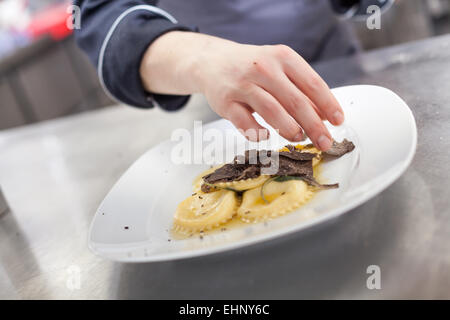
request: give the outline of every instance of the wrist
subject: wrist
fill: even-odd
[[[192,89],[192,84],[187,81],[190,69],[189,56],[186,60],[186,48],[189,47],[189,36],[190,32],[182,31],[170,31],[157,38],[147,49],[142,58],[140,68],[140,74],[143,85],[146,90],[150,92],[162,94],[174,94],[179,95],[190,94]]]
[[[229,51],[234,42],[203,34],[183,31],[172,31],[162,35],[149,46],[142,59],[140,70],[141,79],[146,91],[165,94],[177,94],[179,95],[197,93],[201,93],[205,94],[207,88],[214,79],[215,75],[214,70],[223,63],[224,52]]]
[[[194,92],[205,94],[209,86],[210,87],[212,82],[218,81],[217,74],[223,64],[229,61],[231,52],[234,52],[234,46],[239,45],[235,42],[228,40],[204,34],[193,34],[196,40],[191,42],[193,45],[188,53],[186,62],[188,78]]]

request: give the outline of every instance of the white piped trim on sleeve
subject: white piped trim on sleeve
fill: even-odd
[[[137,5],[126,10],[116,19],[110,28],[102,44],[99,55],[97,71],[101,86],[109,97],[114,100],[120,100],[113,96],[106,86],[103,75],[103,65],[105,52],[109,42],[115,30],[122,20],[129,14],[136,11],[141,10],[145,10],[159,15],[165,18],[175,24],[178,22],[172,15],[161,9],[154,6],[148,5]]]

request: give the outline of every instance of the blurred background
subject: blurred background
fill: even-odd
[[[98,81],[95,69],[74,43],[72,32],[67,24],[70,14],[67,9],[71,1],[61,0],[0,0],[0,130],[37,122],[108,106],[114,104],[103,92]],[[394,6],[382,17],[382,29],[368,30],[365,21],[350,21],[358,35],[365,50],[369,50],[448,33],[450,32],[450,0],[397,0]]]

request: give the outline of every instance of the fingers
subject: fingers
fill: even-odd
[[[295,53],[293,53],[292,58],[283,60],[284,67],[284,71],[290,80],[312,101],[319,111],[319,114],[323,114],[329,122],[335,125],[339,125],[343,123],[344,119],[343,111],[338,102],[325,82],[309,65],[305,60]]]
[[[306,96],[305,96],[308,100],[308,101],[312,106],[319,117],[322,121],[326,121],[327,119],[327,118],[313,102]]]
[[[332,144],[332,139],[331,135],[326,127],[320,118],[317,114],[314,108],[310,103],[309,99],[299,91],[297,90],[295,101],[296,101],[295,105],[293,104],[286,104],[285,107],[286,109],[292,116],[302,127],[305,131],[315,146],[324,151],[328,150]]]
[[[254,84],[248,91],[246,95],[242,97],[248,105],[262,116],[268,124],[272,126],[274,129],[278,129],[281,136],[291,141],[301,141],[303,138],[303,130],[299,125],[289,114],[273,96],[262,88]]]
[[[250,141],[255,141],[267,140],[269,137],[269,131],[258,123],[253,116],[249,107],[243,104],[237,102],[233,102],[228,106],[227,111],[226,118],[231,121],[236,128]]]
[[[292,117],[305,131],[314,144],[321,150],[328,150],[331,146],[332,142],[330,134],[326,127],[323,123],[321,117],[321,113],[311,100],[300,91],[285,75],[281,73],[270,79],[263,80],[261,84],[279,101],[284,108]]]

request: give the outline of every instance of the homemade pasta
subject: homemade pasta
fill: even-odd
[[[236,212],[238,201],[236,193],[232,191],[225,190],[222,190],[210,193],[205,193],[199,192],[195,193],[180,203],[176,211],[174,219],[174,226],[177,231],[184,232],[193,232],[211,229],[211,228],[216,227],[230,220]]]
[[[299,180],[292,180],[281,182],[271,181],[260,187],[249,190],[243,193],[242,203],[237,211],[238,217],[247,222],[256,222],[266,220],[270,218],[274,218],[285,214],[296,209],[309,200],[313,195],[313,191],[308,189],[308,185],[304,182]]]
[[[341,143],[333,142],[332,148],[324,153],[311,145],[288,145],[276,151],[254,150],[248,150],[243,157],[236,158],[230,163],[208,169],[196,178],[193,182],[193,194],[179,204],[174,217],[174,230],[181,233],[191,235],[196,232],[202,232],[222,226],[233,219],[238,219],[246,223],[255,223],[275,218],[295,210],[309,201],[317,191],[340,187],[338,184],[321,184],[316,180],[315,169],[325,158],[330,159],[339,157],[353,150],[355,146],[345,138]],[[263,169],[272,164],[277,164],[277,171],[271,175],[262,174]],[[271,161],[277,161],[272,163],[267,162],[267,155]],[[264,157],[265,161],[260,160]]]

